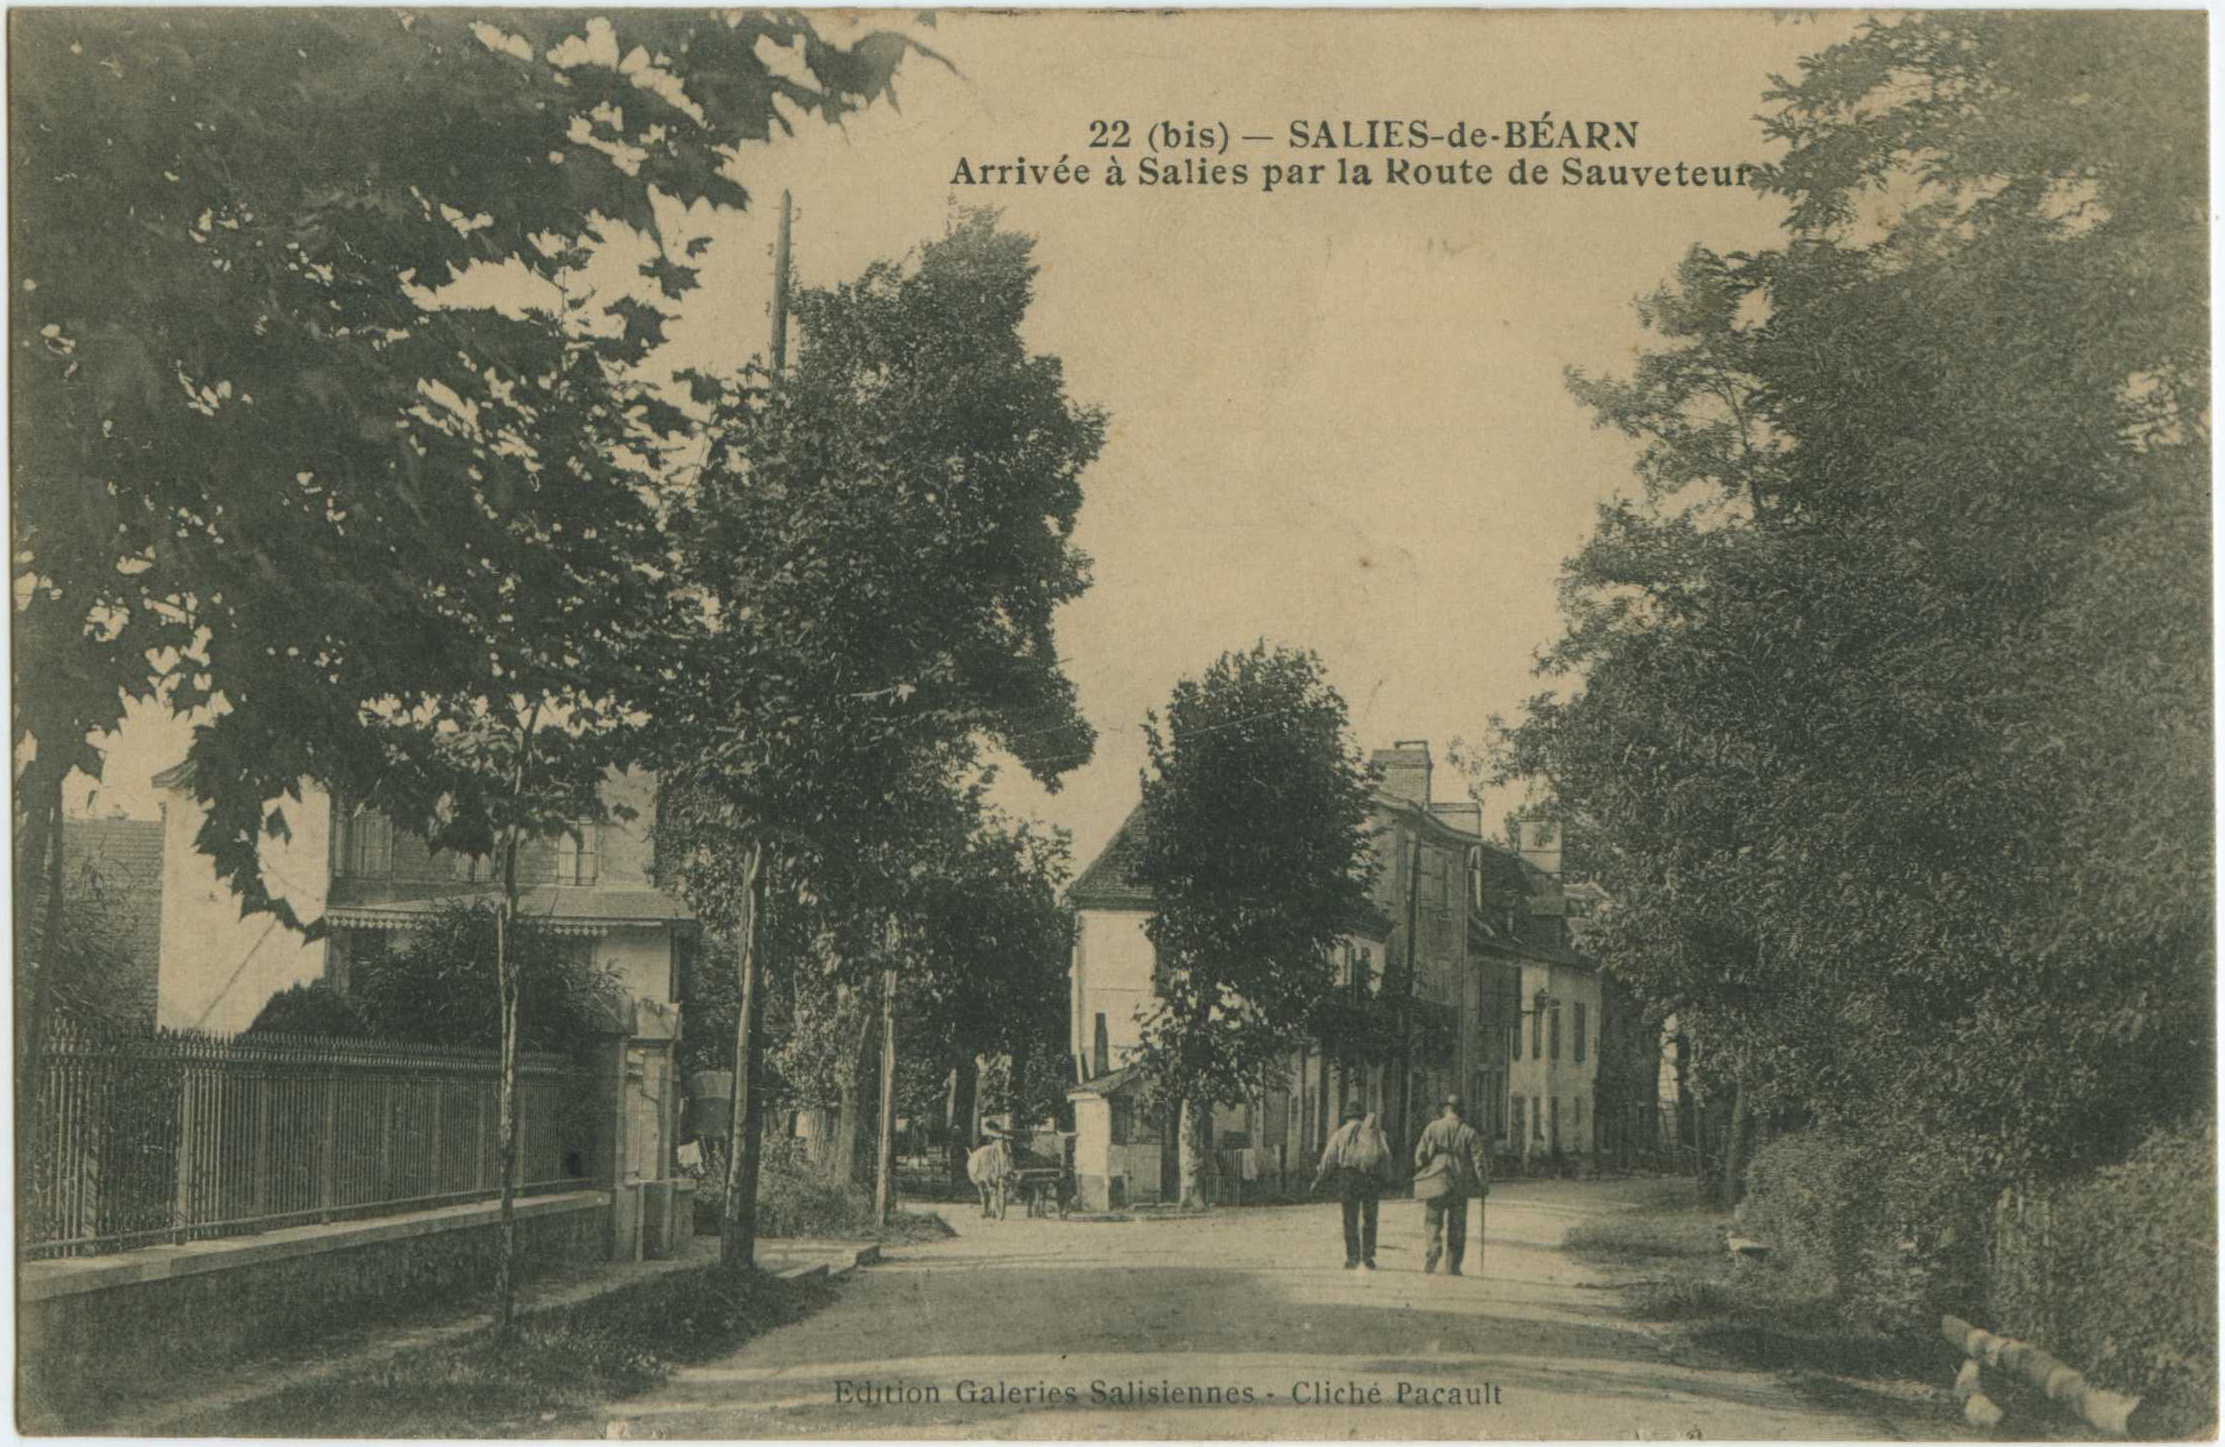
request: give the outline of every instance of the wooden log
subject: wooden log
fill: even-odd
[[[2094,1387],[2084,1375],[2033,1344],[1998,1336],[1951,1315],[1942,1318],[1941,1335],[1951,1344],[1985,1365],[2012,1373],[2107,1436],[2125,1437],[2131,1434],[2130,1422],[2140,1399]]]
[[[1954,1391],[1956,1398],[1962,1402],[1965,1419],[1973,1425],[1985,1429],[1997,1427],[2003,1421],[2004,1413],[1983,1391],[1980,1376],[1980,1365],[1976,1358],[1966,1358],[1955,1382]]]

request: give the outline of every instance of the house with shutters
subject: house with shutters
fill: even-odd
[[[1335,946],[1338,987],[1358,1003],[1382,1005],[1386,982],[1401,982],[1408,993],[1393,1041],[1313,1040],[1261,1084],[1256,1098],[1218,1111],[1212,1127],[1220,1195],[1303,1185],[1347,1100],[1360,1099],[1407,1149],[1445,1094],[1459,1091],[1470,1099],[1470,1119],[1508,1154],[1528,1152],[1529,1098],[1549,1098],[1518,1038],[1540,988],[1569,1013],[1581,1001],[1588,1029],[1597,1013],[1595,974],[1558,937],[1551,872],[1483,839],[1478,804],[1433,798],[1433,762],[1427,741],[1404,741],[1370,756],[1377,783],[1372,840],[1378,863],[1372,908]],[[1130,1059],[1152,1004],[1156,958],[1146,931],[1153,900],[1133,871],[1147,824],[1140,806],[1068,890],[1079,924],[1069,976],[1077,1183],[1082,1202],[1095,1208],[1172,1197],[1176,1184],[1176,1144],[1170,1122],[1153,1119]],[[1385,1018],[1381,1008],[1337,1013],[1350,1020]],[[1550,1084],[1571,1100],[1565,1069]],[[1559,1139],[1573,1147],[1573,1104],[1568,1129]]]

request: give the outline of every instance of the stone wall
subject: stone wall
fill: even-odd
[[[476,1203],[371,1220],[301,1227],[247,1237],[150,1248],[109,1256],[25,1263],[18,1274],[18,1427],[32,1433],[83,1431],[131,1396],[193,1385],[219,1386],[224,1369],[238,1361],[442,1300],[466,1303],[489,1291],[499,1243],[494,1203]],[[527,1275],[605,1259],[611,1199],[607,1192],[589,1191],[523,1200],[517,1206],[521,1255]]]

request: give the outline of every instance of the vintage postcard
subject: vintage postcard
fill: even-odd
[[[2218,1409],[2208,27],[2202,11],[206,9],[83,6],[9,13],[16,1428],[61,1436],[1211,1439],[2214,1437]]]

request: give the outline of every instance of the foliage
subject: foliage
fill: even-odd
[[[244,1033],[303,1035],[366,1038],[380,1036],[359,1000],[335,987],[327,980],[322,978],[305,983],[297,983],[271,995]]]
[[[2170,1437],[2202,1435],[2216,1419],[2218,1378],[2217,1156],[2214,1118],[2202,1118],[2152,1134],[2121,1164],[2064,1184],[2041,1197],[2047,1229],[2002,1242],[1988,1300],[1993,1330],[2035,1341],[2106,1386],[2140,1396]]]
[[[385,948],[370,946],[350,962],[350,989],[381,1037],[436,1043],[494,1046],[500,1041],[500,1001],[493,976],[495,918],[491,908],[458,903],[443,906]],[[509,924],[509,950],[521,984],[518,1043],[522,1049],[571,1052],[615,1028],[624,992],[613,969],[593,962],[586,946],[524,916]]]
[[[1147,931],[1157,954],[1155,994],[1135,1058],[1150,1075],[1154,1097],[1199,1106],[1243,1100],[1303,1037],[1334,988],[1333,947],[1370,909],[1372,782],[1350,735],[1346,706],[1313,654],[1261,644],[1221,656],[1200,677],[1179,682],[1162,719],[1155,711],[1144,724],[1151,762],[1143,781],[1143,833],[1135,874],[1155,899]]]
[[[758,1233],[767,1237],[851,1241],[909,1241],[946,1239],[951,1233],[939,1216],[900,1214],[885,1227],[878,1221],[872,1189],[844,1180],[833,1180],[806,1158],[793,1141],[768,1141],[758,1183]],[[699,1212],[717,1215],[717,1183],[706,1183],[710,1193],[698,1202]]]
[[[1748,256],[1696,251],[1639,313],[1663,341],[1625,381],[1572,375],[1576,397],[1639,444],[1636,495],[1611,504],[1563,582],[1568,631],[1546,662],[1574,691],[1540,696],[1502,742],[1505,773],[1537,776],[1603,846],[1599,877],[1616,905],[1586,939],[1625,981],[1702,1041],[1703,1087],[1742,1083],[1759,1113],[1806,1115],[1878,1138],[1899,1124],[1991,1180],[2108,1157],[2146,1121],[2168,1118],[2208,1092],[2212,969],[2207,572],[2207,354],[2198,72],[2176,17],[1955,12],[1874,21],[1777,86],[1767,127],[1789,150],[1764,185],[1788,204],[1789,243]],[[1944,1205],[1920,1235],[1948,1229]]]
[[[908,43],[879,35],[848,51],[819,41],[801,17],[633,11],[608,19],[505,11],[497,27],[460,12],[77,12],[28,17],[13,35],[23,82],[12,89],[13,406],[28,421],[13,440],[17,662],[42,685],[15,702],[18,784],[34,798],[72,766],[100,773],[88,736],[114,727],[130,699],[221,707],[193,740],[194,792],[209,814],[198,843],[252,909],[270,908],[256,842],[288,829],[280,803],[308,776],[482,850],[505,818],[486,818],[488,777],[508,779],[514,743],[473,705],[554,700],[535,750],[542,795],[589,796],[607,758],[577,738],[623,732],[662,587],[644,563],[664,552],[642,469],[678,416],[627,379],[696,273],[666,246],[651,197],[740,207],[747,193],[723,171],[735,143],[787,124],[774,102],[833,119],[885,92]],[[581,270],[598,240],[649,244],[642,296],[590,297]],[[458,301],[449,283],[490,267],[519,280],[523,311]],[[802,51],[801,79],[774,76],[759,44]]]
[[[66,853],[60,927],[53,951],[46,949],[45,897],[48,874],[44,868],[16,872],[12,882],[16,944],[16,1008],[20,1018],[29,1012],[40,974],[50,975],[50,1009],[79,1027],[112,1030],[142,1028],[152,1021],[155,964],[135,960],[129,925],[116,880],[87,858],[70,867]]]
[[[979,806],[978,752],[986,741],[1009,749],[1046,786],[1089,757],[1095,735],[1078,711],[1051,634],[1054,610],[1087,587],[1087,560],[1070,541],[1081,501],[1079,478],[1103,445],[1104,417],[1067,399],[1058,359],[1031,354],[1018,332],[1033,295],[1032,240],[999,230],[991,213],[970,213],[908,263],[876,263],[855,284],[801,294],[794,308],[802,333],[794,365],[767,386],[696,376],[697,398],[714,409],[710,451],[674,524],[676,579],[698,602],[705,625],[688,638],[655,713],[658,756],[671,792],[660,831],[665,872],[710,929],[732,937],[743,971],[757,969],[760,914],[808,909],[836,936],[837,987],[856,985],[873,965],[906,966],[908,924],[938,860],[959,852]],[[736,1220],[729,1255],[746,1260],[747,1221]],[[749,903],[765,875],[768,912]]]
[[[496,1046],[500,1040],[500,1001],[494,977],[494,914],[489,908],[458,901],[443,905],[410,930],[359,944],[350,958],[345,994],[321,980],[275,993],[250,1026],[250,1031],[361,1036],[429,1044]],[[617,1028],[624,990],[612,968],[592,962],[583,942],[562,936],[525,917],[511,925],[509,947],[522,984],[519,1044],[526,1050],[573,1052]]]
[[[978,738],[1006,745],[1046,784],[1088,757],[1094,736],[1078,713],[1052,637],[1052,612],[1087,586],[1087,560],[1070,542],[1081,499],[1079,477],[1103,443],[1103,416],[1066,400],[1058,360],[1029,354],[1017,331],[1033,294],[1032,240],[997,229],[993,213],[970,213],[908,265],[877,263],[857,282],[797,296],[794,309],[802,334],[794,366],[768,389],[697,378],[715,412],[712,449],[677,527],[687,579],[704,597],[712,624],[693,640],[658,721],[674,769],[694,788],[672,826],[691,827],[711,845],[720,826],[779,840],[784,852],[823,876],[847,869],[851,891],[908,877],[902,844],[948,830],[950,780],[967,776]],[[735,914],[711,884],[720,872],[682,874],[714,917]],[[889,841],[896,865],[855,857],[864,838]]]

